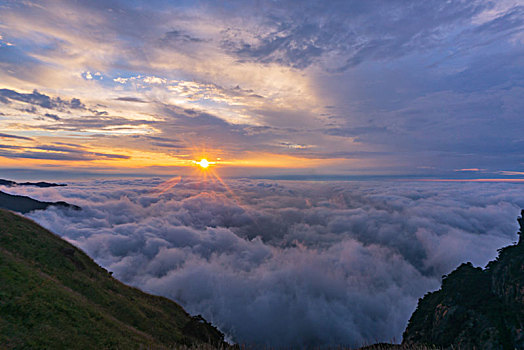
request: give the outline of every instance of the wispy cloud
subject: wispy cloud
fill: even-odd
[[[48,109],[54,109],[61,110],[65,108],[80,109],[85,109],[85,107],[79,99],[74,98],[69,101],[65,101],[59,98],[52,98],[35,90],[31,93],[20,93],[16,91],[8,89],[0,89],[0,102],[7,103],[11,101],[18,101],[42,107]]]
[[[126,155],[105,153],[95,152],[91,152],[80,146],[43,145],[31,147],[27,146],[0,145],[0,156],[11,158],[36,159],[55,160],[80,161],[100,159],[129,159],[130,157]]]
[[[486,169],[472,168],[465,168],[461,169],[455,169],[455,171],[460,172],[480,172],[485,170]]]
[[[32,138],[21,136],[8,134],[0,133],[0,138],[11,139],[28,140],[33,140]]]
[[[514,175],[519,176],[520,176],[524,175],[524,172],[518,171],[500,171],[499,173],[503,175],[516,176]]]

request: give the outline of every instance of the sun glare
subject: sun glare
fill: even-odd
[[[209,162],[207,159],[201,159],[199,163],[198,161],[198,165],[203,168],[208,168],[210,163]]]
[[[193,161],[193,163],[197,165],[202,169],[206,169],[211,165],[215,164],[217,162],[213,162],[206,160],[208,159],[203,158],[199,161]]]

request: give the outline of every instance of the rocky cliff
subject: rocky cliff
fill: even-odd
[[[524,349],[524,241],[522,237],[524,230],[524,219],[520,216],[520,238],[517,244],[500,249],[498,258],[488,264],[485,269],[475,267],[470,263],[463,264],[450,274],[443,277],[441,290],[427,294],[420,300],[403,336],[403,344],[412,345],[433,345],[448,349]]]

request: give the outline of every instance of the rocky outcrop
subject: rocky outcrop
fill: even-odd
[[[403,336],[403,345],[432,345],[448,349],[524,349],[524,243],[522,237],[524,230],[524,218],[518,220],[520,224],[520,238],[517,244],[500,249],[497,259],[489,263],[485,269],[475,267],[470,263],[463,264],[447,276],[443,276],[442,286],[440,290],[427,294],[420,300]]]

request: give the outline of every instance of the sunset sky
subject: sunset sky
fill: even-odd
[[[222,176],[378,175],[447,178],[524,178],[524,8],[521,0],[477,1],[219,1],[99,1],[0,1],[0,171],[9,174],[135,174],[154,175],[189,174],[195,170],[193,161],[207,158]]]

